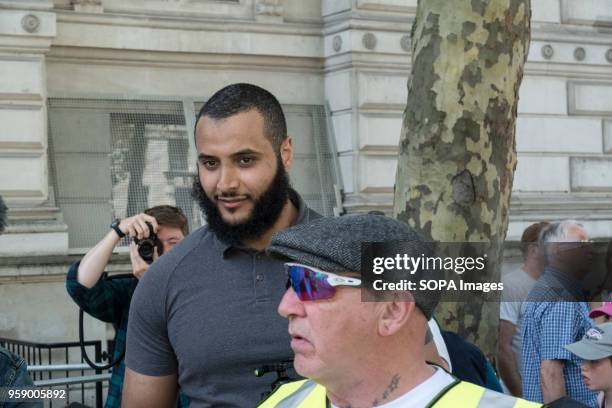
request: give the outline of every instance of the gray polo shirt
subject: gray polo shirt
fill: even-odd
[[[144,375],[161,376],[177,373],[180,388],[190,401],[190,407],[254,407],[259,401],[262,393],[270,390],[270,385],[276,378],[275,372],[256,378],[252,371],[261,365],[293,359],[287,327],[287,321],[278,314],[277,308],[286,289],[286,279],[282,262],[270,258],[263,252],[228,245],[222,242],[205,226],[191,234],[152,265],[140,281],[132,298],[128,326],[126,363],[129,368]],[[297,223],[305,223],[321,216],[309,209],[297,194],[293,194],[292,201],[300,207]]]

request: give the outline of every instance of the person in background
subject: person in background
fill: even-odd
[[[612,301],[608,302],[603,302],[602,306],[594,309],[589,313],[589,317],[594,320],[598,323],[606,323],[612,321]]]
[[[494,391],[503,392],[502,387],[493,367],[487,358],[477,346],[469,342],[454,332],[442,329],[436,319],[432,317],[428,323],[429,331],[433,340],[431,343],[426,344],[426,349],[433,343],[437,352],[433,359],[426,350],[425,356],[426,361],[440,366],[457,378],[486,388]]]
[[[520,365],[522,342],[520,329],[524,308],[524,303],[537,280],[544,273],[544,256],[538,244],[539,236],[542,230],[548,226],[548,222],[540,222],[531,225],[525,229],[521,237],[520,247],[523,257],[523,266],[501,276],[504,287],[501,297],[498,348],[498,365],[500,377],[512,395],[520,397],[522,393],[520,370]]]
[[[295,354],[294,365],[297,373],[310,379],[284,384],[260,404],[260,408],[329,407],[440,408],[445,407],[478,408],[487,407],[534,408],[542,406],[456,379],[440,367],[426,363],[423,351],[429,320],[438,301],[436,296],[412,291],[410,300],[402,293],[393,292],[384,297],[371,290],[361,274],[361,243],[366,242],[410,242],[409,256],[431,256],[433,249],[407,224],[381,215],[362,214],[320,220],[286,229],[274,235],[268,253],[287,262],[288,288],[278,307],[279,313],[287,319],[292,348]],[[361,301],[364,293],[374,301]]]
[[[590,406],[594,406],[596,402],[596,394],[588,389],[581,380],[580,367],[580,358],[565,349],[565,345],[578,341],[594,324],[588,317],[589,309],[584,295],[582,282],[591,270],[592,250],[587,233],[582,225],[574,221],[554,222],[541,232],[540,246],[544,252],[546,261],[545,272],[537,281],[526,302],[521,328],[523,341],[522,348],[521,372],[523,393],[524,397],[530,400],[549,403],[566,396]]]
[[[498,392],[503,392],[503,389],[491,364],[482,351],[475,345],[466,340],[456,333],[451,331],[442,330],[442,335],[448,351],[451,363],[449,372],[462,381],[466,381],[486,388]]]
[[[157,237],[150,262],[156,262],[159,256],[168,252],[188,234],[188,221],[182,210],[173,206],[161,205],[147,209],[142,213],[120,220],[113,221],[107,234],[92,248],[87,252],[83,259],[72,264],[66,277],[66,288],[73,301],[86,312],[99,320],[114,324],[116,331],[113,361],[121,358],[125,351],[127,326],[131,299],[139,281],[149,269],[150,264],[141,257],[136,244],[132,241],[130,245],[130,256],[133,278],[107,280],[104,272],[110,260],[113,251],[123,237],[142,240],[150,237],[151,228]],[[121,402],[126,361],[122,358],[119,364],[113,368],[105,404],[105,408],[117,408],[121,406]],[[187,400],[180,394],[179,407],[188,406]]]
[[[583,382],[591,390],[600,392],[598,396],[597,403],[597,408],[612,408],[612,323],[607,322],[599,325],[587,331],[582,340],[568,345],[565,348],[582,359],[581,369]]]

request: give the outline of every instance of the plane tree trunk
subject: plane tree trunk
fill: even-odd
[[[425,237],[439,242],[486,242],[489,263],[498,276],[502,258],[502,246],[507,230],[509,205],[516,162],[515,135],[518,95],[530,40],[530,0],[420,0],[412,32],[412,67],[408,85],[408,101],[404,112],[394,196],[394,216],[414,227]],[[492,356],[495,349],[498,323],[498,304],[476,300],[467,302],[441,304],[436,315],[444,327],[456,331],[479,346],[487,355]]]

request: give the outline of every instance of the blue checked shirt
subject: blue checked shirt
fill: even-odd
[[[565,364],[563,371],[566,393],[569,397],[582,402],[592,407],[596,406],[596,393],[588,389],[582,381],[580,367],[581,359],[566,350],[563,346],[580,340],[586,331],[594,325],[588,317],[589,310],[587,302],[576,300],[582,298],[577,283],[568,279],[566,275],[551,268],[547,268],[544,274],[537,282],[527,299],[521,328],[522,338],[521,373],[524,398],[532,401],[543,402],[543,398],[540,379],[540,365],[543,360],[563,360]]]
[[[77,305],[82,308],[85,312],[98,319],[114,325],[116,332],[113,361],[117,360],[125,349],[128,319],[130,302],[138,280],[134,278],[108,280],[101,278],[94,287],[88,288],[80,284],[77,280],[79,262],[75,262],[70,267],[66,281],[66,287],[69,294]],[[120,363],[112,368],[112,373],[105,404],[105,408],[120,408],[125,370],[125,362],[123,358]],[[188,400],[183,394],[179,392],[178,408],[185,408],[189,406]]]

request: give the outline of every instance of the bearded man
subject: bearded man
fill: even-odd
[[[292,225],[304,223],[318,217],[290,187],[287,173],[292,163],[292,140],[287,134],[286,123],[279,101],[267,91],[251,84],[233,84],[220,90],[209,99],[198,114],[195,137],[198,159],[198,176],[193,185],[193,194],[206,216],[208,225],[197,230],[151,266],[134,293],[129,315],[123,407],[172,407],[179,387],[190,402],[190,407],[254,407],[275,379],[272,375],[256,378],[252,373],[257,366],[293,359],[285,321],[275,311],[285,290],[286,279],[282,262],[269,258],[264,251],[274,233]]]

